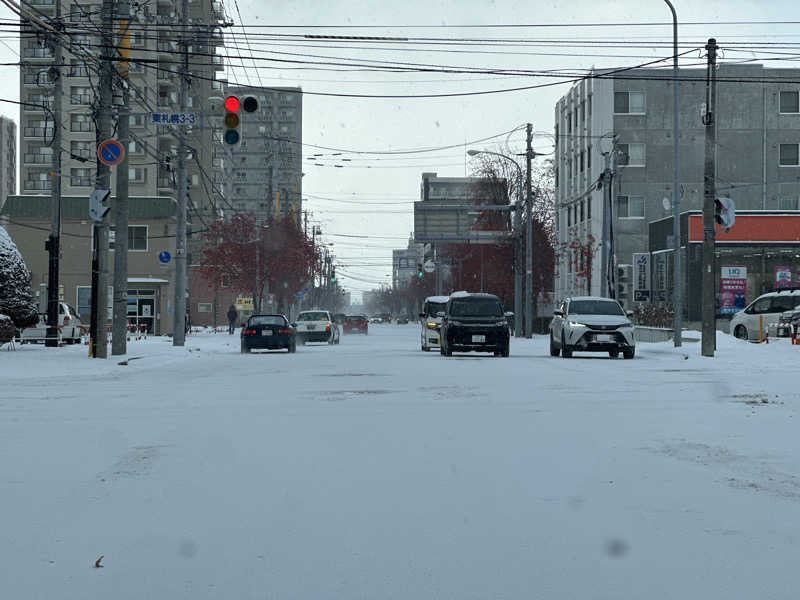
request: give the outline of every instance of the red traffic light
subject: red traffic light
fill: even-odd
[[[240,103],[238,98],[234,96],[228,96],[225,100],[224,104],[227,111],[232,112],[238,112],[240,105]]]

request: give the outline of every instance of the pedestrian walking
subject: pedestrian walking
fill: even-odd
[[[229,323],[229,334],[233,334],[234,332],[236,321],[238,317],[238,312],[233,304],[231,304],[227,312],[227,315]]]

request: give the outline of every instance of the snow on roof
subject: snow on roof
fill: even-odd
[[[425,299],[426,302],[445,303],[449,300],[449,296],[430,296]]]
[[[132,278],[128,277],[128,283],[136,283],[159,284],[165,284],[170,282],[166,279],[141,277],[137,278],[136,277]]]
[[[465,291],[456,291],[451,294],[450,297],[451,298],[468,297],[466,296],[472,295],[469,292]]]

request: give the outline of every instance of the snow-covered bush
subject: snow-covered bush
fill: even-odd
[[[12,321],[11,318],[4,314],[0,314],[0,345],[6,344],[14,339],[16,332],[16,327]]]
[[[30,290],[30,282],[31,276],[17,248],[4,228],[0,226],[0,313],[8,316],[17,327],[34,326],[38,320],[38,311]]]

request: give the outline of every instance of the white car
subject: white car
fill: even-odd
[[[421,326],[421,350],[427,352],[434,348],[440,348],[440,331],[442,319],[438,314],[446,312],[446,305],[449,299],[449,296],[432,296],[425,299],[423,307],[423,311],[419,314]]]
[[[776,325],[784,312],[793,310],[800,305],[800,290],[787,290],[771,292],[761,295],[744,309],[734,314],[730,323],[730,333],[739,339],[755,341],[760,341],[770,329]]]
[[[625,359],[633,359],[635,354],[635,340],[633,324],[630,320],[631,312],[626,313],[616,300],[600,297],[584,296],[565,299],[555,311],[550,326],[550,353],[552,357],[560,354],[565,358],[571,358],[574,351],[607,352],[611,358],[617,358],[621,351]]]
[[[295,322],[291,325],[295,327],[296,335],[296,341],[302,344],[309,342],[327,342],[332,345],[339,343],[340,338],[340,334],[338,326],[334,321],[332,314],[328,311],[316,310],[300,312],[297,316]]]
[[[82,323],[77,311],[65,302],[59,302],[58,333],[58,343],[65,342],[68,344],[80,343],[82,335],[87,328]],[[20,343],[45,343],[47,335],[46,313],[40,313],[39,320],[36,326],[25,328],[20,332]]]

